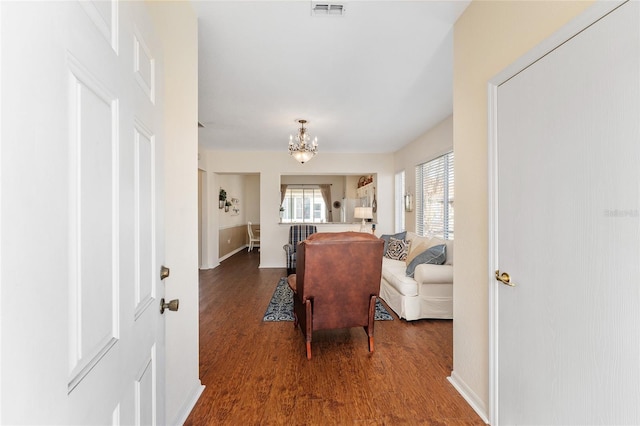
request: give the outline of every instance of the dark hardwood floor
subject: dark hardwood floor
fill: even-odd
[[[248,253],[243,251],[224,261],[218,268],[200,272],[200,377],[206,388],[185,424],[191,425],[485,425],[446,379],[452,369],[452,322],[447,320],[424,320],[409,322],[394,317],[394,321],[375,321],[375,353],[368,353],[366,332],[360,328],[315,332],[312,345],[313,359],[307,361],[303,334],[289,322],[263,322],[262,318],[279,278],[285,275],[285,269],[259,269],[259,252]]]

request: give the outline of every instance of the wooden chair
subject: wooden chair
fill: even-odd
[[[315,233],[299,244],[296,274],[289,277],[289,282],[294,291],[294,326],[300,326],[306,341],[307,358],[311,360],[311,344],[314,330],[348,328],[362,326],[369,337],[369,351],[374,352],[374,325],[375,309],[380,287],[384,241],[370,234],[353,232]]]
[[[248,252],[252,251],[253,247],[254,247],[254,243],[258,243],[259,246],[260,242],[260,236],[258,235],[254,235],[252,227],[252,223],[249,221],[247,225],[247,228],[249,237],[249,241]],[[258,233],[259,235],[259,231],[255,231]]]

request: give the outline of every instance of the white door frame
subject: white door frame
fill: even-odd
[[[498,386],[499,370],[498,347],[499,340],[498,331],[498,289],[499,283],[495,278],[495,271],[499,269],[499,260],[497,255],[498,227],[498,168],[497,159],[498,139],[497,135],[498,123],[498,87],[555,49],[569,40],[625,2],[621,0],[613,1],[596,1],[596,3],[517,60],[488,81],[488,191],[489,245],[487,279],[489,295],[489,420],[491,425],[499,426],[498,411],[499,391]]]

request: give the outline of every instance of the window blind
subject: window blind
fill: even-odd
[[[453,240],[454,236],[454,153],[450,152],[429,162],[421,164],[416,167],[416,231],[419,235]]]

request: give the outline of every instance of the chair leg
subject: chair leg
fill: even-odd
[[[306,345],[307,359],[310,360],[311,358],[311,345],[313,329],[312,304],[311,300],[307,299],[305,302],[306,324],[306,328],[305,335]]]
[[[375,314],[375,310],[377,297],[373,294],[370,298],[368,325],[364,327],[366,334],[367,332],[368,338],[369,348],[369,352],[374,352],[374,336]]]

